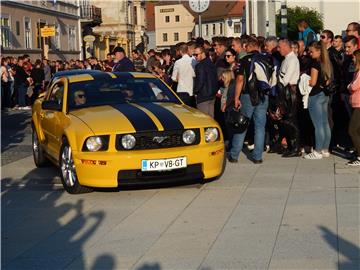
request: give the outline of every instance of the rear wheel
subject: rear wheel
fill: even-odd
[[[44,151],[40,142],[36,131],[34,127],[32,129],[32,150],[33,154],[34,162],[37,167],[43,167],[49,164],[48,160],[45,156]]]
[[[60,154],[60,163],[61,177],[62,183],[64,188],[68,193],[73,194],[87,193],[92,191],[92,189],[91,188],[80,185],[77,177],[76,170],[72,154],[72,150],[71,147],[66,139],[64,139],[61,149]]]

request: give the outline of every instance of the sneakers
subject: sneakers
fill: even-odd
[[[346,163],[346,165],[355,167],[356,166],[360,166],[360,157],[357,157],[357,158],[353,160]]]
[[[321,153],[324,158],[326,158],[330,157],[330,152],[327,150],[322,150]]]
[[[322,159],[323,157],[324,156],[320,153],[316,151],[312,151],[314,152],[308,154],[304,156],[305,159],[314,160]]]

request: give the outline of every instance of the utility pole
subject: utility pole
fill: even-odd
[[[286,0],[283,0],[281,4],[281,37],[283,38],[287,38],[287,7]]]

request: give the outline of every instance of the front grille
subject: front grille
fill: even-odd
[[[132,150],[158,149],[165,148],[181,147],[183,146],[196,145],[200,143],[200,129],[191,129],[195,132],[196,136],[194,143],[190,144],[184,144],[182,137],[184,130],[161,131],[147,132],[140,132],[132,134],[136,139],[136,145]],[[122,145],[121,142],[122,137],[127,134],[116,135],[116,148],[118,151],[125,150]],[[156,137],[167,137],[162,141],[158,141],[154,139]]]

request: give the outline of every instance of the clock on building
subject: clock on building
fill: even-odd
[[[189,0],[189,5],[192,10],[197,13],[201,13],[205,11],[209,6],[210,2],[210,0]]]

